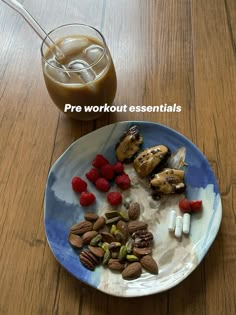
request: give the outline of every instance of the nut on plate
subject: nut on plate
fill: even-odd
[[[140,260],[140,262],[143,267],[144,268],[149,272],[154,274],[158,274],[158,266],[156,262],[153,258],[153,257],[149,255],[147,255],[143,256]]]
[[[99,242],[103,241],[102,240],[102,235],[101,234],[97,234],[96,236],[91,239],[90,244],[90,245],[94,246],[98,246]]]
[[[77,223],[73,225],[70,229],[70,233],[74,234],[81,235],[87,232],[92,230],[93,224],[91,222],[87,221],[82,221],[79,223]]]
[[[138,257],[151,254],[152,252],[152,248],[150,247],[138,248],[140,247],[134,247],[133,250],[133,254],[137,256]]]
[[[88,246],[89,249],[96,257],[101,258],[104,256],[104,251],[101,247],[97,247],[89,245]]]
[[[84,214],[85,221],[86,220],[91,222],[95,222],[99,217],[96,213],[90,212],[88,212]]]
[[[101,232],[102,238],[103,241],[109,243],[114,242],[116,240],[113,234],[112,234],[108,232]]]
[[[119,217],[119,211],[109,211],[105,212],[105,215],[107,219],[110,219],[115,217]]]
[[[121,162],[128,162],[132,161],[132,160],[137,152],[138,152],[143,141],[143,139],[139,132],[138,127],[136,126],[131,126],[128,131],[126,131],[120,139],[118,144],[117,145],[115,150],[117,159]]]
[[[124,264],[123,264],[118,260],[120,259],[116,259],[110,258],[108,262],[108,267],[110,270],[117,271],[122,271],[124,268]]]
[[[70,233],[68,237],[68,240],[71,245],[72,246],[76,248],[82,248],[83,244],[83,242],[82,238],[78,235]]]
[[[127,280],[130,280],[138,278],[141,275],[142,271],[142,267],[140,263],[139,262],[135,262],[133,263],[132,263],[125,268],[122,273],[122,277]]]
[[[128,223],[128,229],[130,234],[134,233],[135,232],[140,230],[144,230],[147,229],[148,225],[146,223],[141,221],[135,221],[137,220],[133,221],[132,221]]]
[[[107,225],[115,223],[119,221],[120,220],[120,216],[116,216],[118,217],[113,217],[109,219],[106,220],[106,223]]]
[[[92,272],[99,263],[99,261],[97,257],[89,250],[84,250],[80,253],[79,257],[81,262],[86,268],[92,270]]]
[[[128,209],[128,216],[130,220],[137,220],[139,218],[140,212],[140,206],[138,202],[135,202],[131,204]]]
[[[111,257],[111,252],[109,250],[109,249],[105,251],[102,262],[102,265],[106,265],[110,259]]]
[[[101,229],[105,226],[106,222],[105,218],[103,216],[99,217],[94,223],[93,226],[93,230],[96,230],[97,231]]]
[[[138,230],[132,234],[132,238],[134,239],[134,247],[145,248],[150,246],[153,240],[153,235],[150,231],[144,230]]]
[[[127,254],[127,247],[124,245],[123,244],[120,248],[119,255],[118,254],[118,259],[121,261],[125,259]]]
[[[82,235],[82,239],[84,244],[89,244],[92,239],[96,236],[97,236],[98,232],[96,231],[89,231],[87,232]]]
[[[141,152],[135,159],[133,163],[134,168],[139,176],[142,178],[148,176],[154,171],[158,168],[160,168],[167,160],[170,156],[170,152],[169,148],[163,145],[157,145],[159,146],[154,146],[146,149]]]
[[[121,220],[120,219],[117,223],[117,226],[116,226],[118,230],[120,230],[123,234],[125,240],[127,240],[129,236],[128,226],[127,223]]]
[[[168,168],[161,172],[154,175],[152,179],[150,181],[150,186],[156,193],[161,194],[168,194],[181,193],[185,191],[184,175],[184,171],[183,170],[171,169]]]

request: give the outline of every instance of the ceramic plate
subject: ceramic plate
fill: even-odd
[[[137,297],[162,292],[176,285],[186,278],[199,264],[205,255],[216,236],[220,225],[222,214],[221,200],[216,179],[207,160],[197,147],[181,134],[163,125],[147,122],[120,122],[99,129],[79,139],[71,145],[55,163],[50,171],[47,182],[45,196],[45,227],[48,243],[54,255],[60,264],[75,277],[91,286],[108,294],[124,297]],[[144,139],[143,148],[159,144],[163,144],[169,147],[172,152],[183,146],[187,148],[186,159],[187,165],[185,179],[187,186],[186,196],[190,199],[201,199],[203,203],[203,210],[201,214],[192,215],[191,224],[191,231],[189,236],[184,236],[179,240],[168,232],[168,216],[171,209],[178,211],[178,203],[184,195],[166,196],[157,201],[153,201],[149,194],[149,190],[144,188],[140,190],[135,173],[129,165],[128,170],[133,184],[130,192],[132,200],[139,202],[142,206],[141,220],[147,221],[155,239],[153,255],[159,266],[159,275],[153,275],[144,271],[139,279],[128,281],[124,280],[120,274],[116,274],[101,266],[97,267],[95,271],[90,271],[81,265],[77,252],[68,243],[68,231],[73,224],[83,220],[84,211],[95,211],[101,215],[106,207],[105,198],[106,194],[98,192],[91,183],[88,183],[88,189],[96,194],[96,204],[86,208],[79,206],[78,197],[71,189],[71,179],[75,176],[85,177],[85,173],[90,169],[93,158],[99,153],[105,155],[111,163],[115,163],[115,146],[123,133],[133,125],[137,125]]]

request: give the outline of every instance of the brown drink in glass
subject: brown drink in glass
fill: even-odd
[[[48,91],[53,101],[60,110],[64,112],[66,103],[75,107],[64,113],[72,118],[80,120],[90,120],[98,118],[104,112],[85,112],[85,106],[97,106],[101,107],[107,104],[112,105],[116,92],[116,75],[112,59],[104,38],[102,34],[94,28],[86,25],[78,24],[71,24],[62,26],[52,31],[48,34],[64,54],[64,57],[60,60],[61,66],[56,62],[55,57],[50,49],[46,45],[44,40],[41,47],[43,74]],[[76,112],[75,106],[78,106]],[[81,111],[77,110],[81,107]]]

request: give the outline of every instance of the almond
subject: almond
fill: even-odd
[[[148,255],[144,256],[140,259],[140,261],[141,265],[149,272],[154,274],[158,274],[158,266],[156,262],[153,258],[152,256]]]
[[[70,232],[73,234],[81,235],[91,230],[92,230],[93,226],[93,224],[91,222],[87,221],[82,221],[79,223],[75,224],[71,227]]]
[[[127,240],[129,235],[129,232],[127,223],[121,220],[119,220],[117,224],[117,229],[120,230],[123,234],[125,238],[125,240]]]
[[[139,203],[135,202],[136,203],[133,203],[129,206],[128,211],[128,213],[129,219],[133,220],[137,220],[140,214],[140,207]]]
[[[122,271],[124,269],[124,265],[121,263],[120,263],[118,259],[115,259],[111,258],[110,260],[109,258],[108,264],[108,268],[115,271]]]
[[[139,257],[142,256],[147,255],[152,253],[152,248],[150,247],[141,248],[133,247],[133,254]]]
[[[88,245],[89,250],[93,253],[96,257],[101,258],[104,256],[104,251],[103,249],[99,247],[95,247],[90,245]]]
[[[102,216],[98,218],[95,222],[93,226],[93,230],[97,231],[105,226],[106,222],[105,218]]]
[[[95,213],[91,212],[87,212],[87,214],[86,212],[84,216],[85,220],[92,222],[94,222],[100,217]]]
[[[141,274],[142,270],[142,267],[140,263],[139,262],[135,262],[133,263],[132,263],[125,268],[122,273],[122,277],[127,280],[130,280],[138,278]]]
[[[115,238],[111,233],[107,232],[101,232],[102,238],[103,241],[109,243],[115,242],[116,239]]]
[[[68,240],[70,244],[74,247],[78,248],[82,248],[83,244],[83,242],[82,238],[78,235],[70,233],[68,237]]]
[[[134,233],[135,232],[140,230],[144,230],[147,229],[148,225],[145,223],[141,221],[132,221],[128,223],[128,229],[130,234]]]
[[[90,231],[86,232],[84,235],[83,233],[82,239],[84,244],[89,244],[93,237],[94,239],[95,235],[96,237],[98,233],[97,231]]]

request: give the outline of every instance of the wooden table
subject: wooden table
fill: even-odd
[[[235,160],[236,144],[236,105],[236,0],[128,0],[48,0],[35,1],[25,0],[24,5],[48,31],[59,25],[74,22],[92,24],[104,33],[113,56],[118,78],[118,88],[115,105],[144,105],[177,104],[182,106],[181,113],[115,113],[93,122],[71,121],[58,111],[47,94],[41,70],[39,46],[41,42],[20,16],[0,2],[0,149],[0,202],[1,206],[0,225],[0,293],[0,314],[77,314],[81,315],[94,314],[109,315],[142,314],[231,315],[236,314],[236,165]],[[188,278],[176,287],[164,293],[142,298],[122,299],[109,296],[93,289],[75,279],[59,265],[53,256],[46,241],[44,229],[44,193],[48,172],[53,163],[72,142],[95,129],[113,122],[123,120],[147,120],[162,123],[177,130],[186,136],[202,150],[210,162],[218,179],[223,203],[223,220],[218,236],[202,263]]]

